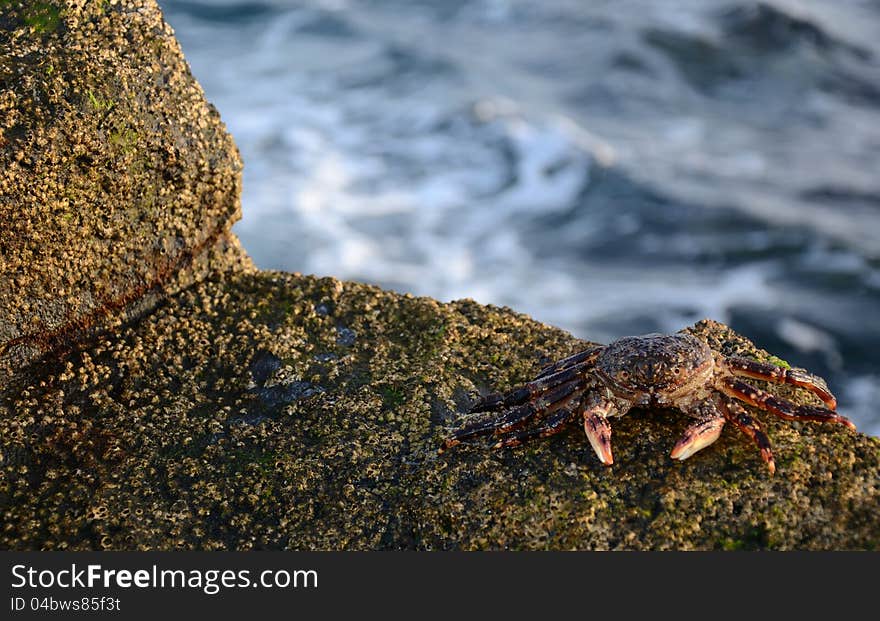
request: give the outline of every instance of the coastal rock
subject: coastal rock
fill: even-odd
[[[667,455],[688,421],[677,411],[635,411],[614,422],[615,465],[602,467],[577,425],[556,437],[511,450],[495,451],[482,441],[437,455],[439,441],[466,418],[461,414],[479,393],[525,381],[549,361],[583,348],[588,344],[512,311],[463,301],[446,304],[337,280],[263,271],[211,279],[180,293],[137,323],[76,352],[0,403],[0,509],[4,515],[0,548],[23,549],[874,549],[880,541],[880,441],[833,425],[791,423],[758,413],[775,448],[778,471],[771,476],[751,442],[730,427],[716,443],[684,463]],[[722,324],[703,321],[690,329],[719,350],[769,357]],[[802,403],[815,397],[795,387],[772,388]]]
[[[214,272],[250,266],[229,228],[239,216],[241,162],[235,145],[188,69],[176,39],[153,0],[110,0],[84,3],[72,1],[0,2],[0,379],[47,353],[65,349],[71,342],[99,328],[109,328],[152,307],[162,297]]]
[[[568,334],[515,313],[466,300],[446,304],[337,280],[254,270],[228,228],[238,216],[241,166],[234,144],[187,69],[179,49],[153,0],[82,2],[0,2],[0,379],[0,410],[0,549],[876,549],[880,540],[880,441],[836,426],[789,423],[758,413],[775,447],[777,474],[771,477],[752,444],[731,428],[715,444],[683,463],[667,455],[688,421],[676,411],[634,411],[614,424],[615,466],[602,467],[577,426],[554,438],[505,452],[480,441],[437,455],[440,440],[465,420],[463,413],[478,394],[523,382],[548,362],[588,346]],[[704,321],[689,329],[722,352],[771,357],[722,324]],[[795,387],[772,388],[799,403],[815,397]]]

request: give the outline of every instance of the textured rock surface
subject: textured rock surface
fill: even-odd
[[[823,549],[876,548],[880,542],[880,441],[833,426],[788,423],[760,414],[776,451],[778,472],[771,477],[750,442],[730,428],[716,444],[681,464],[667,455],[687,421],[675,411],[636,411],[614,423],[615,466],[602,468],[577,427],[551,439],[505,452],[488,450],[488,443],[457,447],[438,458],[435,448],[476,392],[525,380],[549,360],[580,349],[585,343],[513,312],[464,301],[446,305],[350,283],[278,273],[239,274],[199,284],[175,296],[138,323],[42,369],[40,377],[0,399],[0,508],[3,514],[0,546],[15,548],[296,548],[300,549],[453,548]],[[694,330],[718,349],[768,356],[720,324],[705,322]],[[801,401],[814,398],[800,389],[772,388]]]
[[[669,459],[668,452],[688,422],[677,412],[633,412],[614,424],[615,466],[601,467],[579,429],[512,451],[492,451],[482,442],[437,456],[436,447],[477,393],[529,379],[544,363],[584,347],[569,335],[514,313],[465,301],[447,305],[335,280],[253,271],[228,228],[238,215],[240,161],[233,143],[190,75],[173,37],[152,0],[53,3],[0,1],[0,436],[0,547],[16,549],[115,549],[640,548],[747,548],[872,549],[880,546],[880,442],[838,427],[787,423],[759,414],[775,446],[778,472],[771,478],[752,445],[734,430],[684,464]],[[719,324],[705,322],[693,330],[716,349],[764,358],[768,355]],[[795,388],[772,388],[798,401],[815,398]],[[26,363],[31,367],[11,380],[8,373]],[[151,308],[139,321],[125,322]]]
[[[228,228],[239,216],[240,160],[234,143],[190,73],[178,45],[153,0],[107,0],[100,2],[16,2],[1,0],[0,5],[0,378],[44,353],[56,349],[96,327],[109,327],[155,304],[164,292],[174,291],[213,271],[248,264]]]

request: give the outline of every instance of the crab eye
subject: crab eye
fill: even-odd
[[[629,375],[630,374],[626,371],[621,371],[619,374],[619,376],[623,379],[628,379]]]
[[[675,375],[679,375],[681,372],[681,368],[679,367],[675,367],[673,368],[673,372]]]

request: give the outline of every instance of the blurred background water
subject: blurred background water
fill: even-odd
[[[445,300],[465,297],[514,308],[587,339],[605,342],[624,335],[676,330],[705,316],[724,321],[781,357],[826,376],[840,399],[840,409],[868,433],[880,435],[880,30],[879,0],[794,1],[618,0],[159,0],[195,74],[234,136],[245,160],[243,218],[235,229],[259,267],[331,275]]]

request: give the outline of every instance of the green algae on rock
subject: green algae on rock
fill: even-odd
[[[153,0],[108,0],[101,2],[4,2],[0,3],[0,378],[92,329],[113,326],[154,305],[159,298],[213,272],[250,265],[229,228],[239,216],[241,162],[233,141],[189,71],[176,40]]]
[[[490,451],[488,442],[459,447],[438,458],[436,447],[478,391],[522,382],[547,362],[585,346],[570,335],[510,311],[463,301],[446,304],[325,278],[266,272],[231,275],[206,281],[178,294],[115,337],[102,336],[0,401],[0,508],[3,514],[2,547],[17,549],[765,549],[874,549],[880,545],[880,441],[833,426],[791,423],[759,414],[777,451],[778,472],[770,477],[747,438],[726,432],[715,444],[683,463],[667,455],[688,421],[675,411],[635,411],[615,423],[616,464],[601,467],[577,426],[553,439],[506,451]],[[690,330],[723,352],[770,356],[721,324],[703,321]],[[815,397],[795,387],[774,387],[801,404]]]
[[[0,549],[875,549],[880,546],[880,442],[837,427],[791,423],[760,415],[777,452],[777,475],[770,477],[748,440],[733,432],[682,464],[667,454],[688,421],[675,411],[635,411],[615,424],[616,465],[601,467],[577,428],[548,441],[499,452],[479,442],[438,457],[436,448],[478,392],[517,384],[544,364],[585,346],[568,334],[509,311],[465,301],[445,304],[327,278],[254,271],[229,228],[238,216],[241,164],[233,142],[187,69],[178,45],[153,0],[0,2],[0,378],[43,356],[14,382],[0,382]],[[721,324],[702,321],[690,330],[719,351],[772,358]],[[791,386],[772,388],[798,403],[815,397]]]

